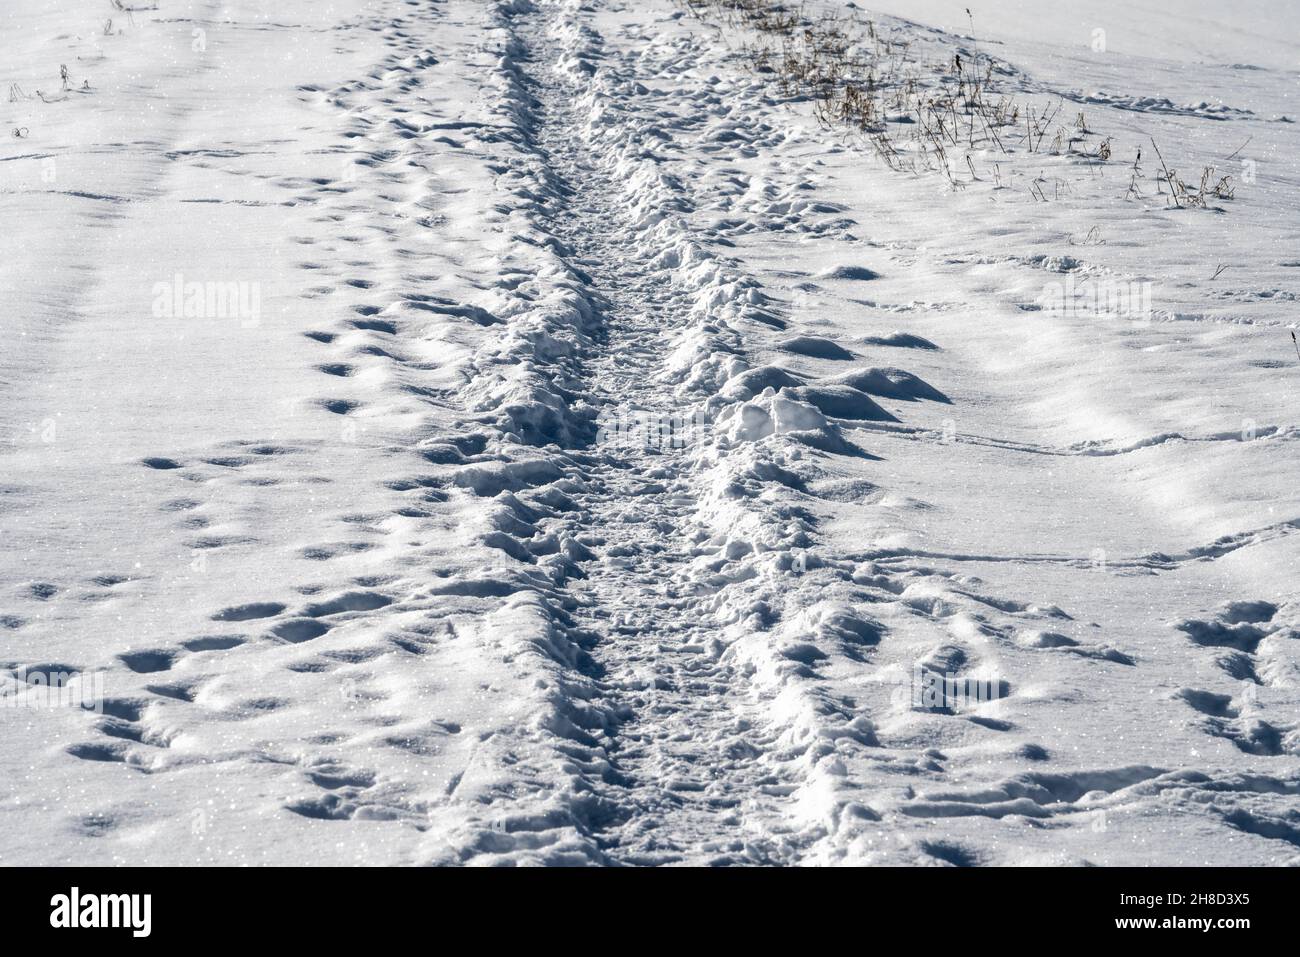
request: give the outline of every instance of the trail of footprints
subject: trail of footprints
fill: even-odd
[[[381,592],[359,589],[345,592],[292,609],[282,602],[256,602],[223,609],[210,616],[215,628],[223,626],[241,629],[200,635],[175,645],[131,650],[117,655],[121,664],[134,674],[152,676],[143,689],[154,698],[132,697],[109,697],[103,701],[103,715],[96,724],[97,730],[113,741],[74,744],[67,750],[76,757],[101,761],[128,761],[144,770],[152,767],[148,756],[131,752],[130,743],[165,749],[170,743],[160,706],[164,700],[192,704],[200,697],[205,679],[201,666],[197,675],[173,682],[167,676],[185,657],[227,652],[257,640],[299,645],[325,634],[349,613],[372,611],[392,605],[395,599]],[[249,698],[213,717],[220,720],[241,720],[280,707],[278,698]],[[78,670],[65,666],[45,666],[42,670]]]
[[[784,601],[782,582],[764,582],[753,560],[755,545],[737,538],[722,546],[693,529],[698,505],[683,457],[637,450],[592,461],[584,473],[582,540],[602,558],[584,565],[578,621],[599,668],[600,685],[626,710],[609,746],[624,811],[603,821],[601,831],[615,858],[636,864],[695,859],[701,853],[714,863],[797,860],[801,838],[783,820],[787,803],[805,783],[808,766],[827,754],[817,745],[791,745],[740,668],[721,655],[718,639],[731,602],[766,608],[768,619],[753,622],[758,631],[771,627]],[[586,255],[575,261],[591,272],[619,321],[588,376],[604,384],[610,403],[629,400],[640,409],[673,411],[673,398],[654,388],[653,360],[665,350],[657,344],[687,308],[635,257],[622,211],[599,199],[617,192],[599,170],[580,161],[583,150],[562,122],[542,124],[542,142],[581,199],[555,215],[560,238]],[[919,656],[924,664],[951,677],[978,671],[998,645],[1095,659],[1100,666],[1133,665],[1132,657],[1110,646],[1085,643],[1041,626],[1069,615],[979,594],[979,581],[932,569],[910,570],[824,556],[808,574],[823,577],[826,593],[841,592],[856,606],[924,618],[946,638]],[[974,733],[1012,733],[1008,748],[1028,762],[1050,758],[1047,747],[1022,739],[1013,723],[966,712],[936,712],[917,720],[905,699],[869,722],[860,703],[837,693],[822,679],[823,647],[837,644],[854,660],[869,662],[890,628],[857,612],[846,612],[818,625],[818,643],[793,641],[782,649],[785,664],[828,725],[843,720],[836,749],[853,742],[890,773],[941,781],[948,761],[941,742],[963,743]],[[826,387],[771,365],[732,380],[755,395],[770,386],[788,389],[835,419],[890,418],[856,386],[893,399],[947,401],[937,390],[898,369]],[[785,223],[778,189],[768,185],[770,208],[743,221],[804,232],[841,230],[852,223],[809,213],[834,214],[838,210],[801,208]],[[941,803],[917,793],[902,813],[924,817],[963,813],[1001,816],[1010,810],[956,798]],[[785,352],[831,360],[855,357],[827,340],[804,336],[781,343]],[[1042,817],[1067,785],[1041,786],[1009,801]],[[770,839],[721,837],[743,817],[765,819]],[[759,305],[746,317],[780,331],[787,324],[773,305]],[[973,860],[976,852],[951,844],[935,844],[931,855],[946,860]],[[871,823],[880,815],[860,803],[851,803],[843,816]],[[566,109],[548,90],[538,90],[552,119],[564,117]],[[1120,774],[1083,790],[1096,793],[1119,789],[1128,781]],[[729,134],[728,143],[763,135],[763,129]],[[1015,693],[1007,680],[997,681],[999,697]],[[745,228],[737,221],[724,223],[717,232]],[[500,547],[512,552],[523,545],[502,540]],[[660,640],[645,642],[650,629]]]
[[[212,657],[255,643],[285,647],[304,646],[338,626],[364,619],[368,613],[401,605],[391,594],[363,586],[295,605],[277,601],[255,602],[224,608],[211,615],[214,630],[171,646],[131,650],[117,656],[124,667],[145,678],[142,693],[107,697],[93,724],[101,739],[72,744],[66,752],[88,761],[125,763],[141,772],[160,772],[194,759],[206,763],[227,757],[214,753],[158,759],[171,746],[177,724],[172,708],[205,708],[203,723],[248,721],[290,703],[274,696],[243,697],[214,707],[205,704],[205,692],[221,673]],[[287,801],[286,810],[308,817],[330,820],[361,816],[375,820],[405,820],[422,829],[426,810],[405,800],[401,784],[379,782],[373,770],[353,768],[325,754],[333,745],[344,743],[352,732],[322,732],[303,744],[323,751],[313,758],[311,749],[300,760],[304,781],[320,793]],[[282,664],[289,672],[318,673],[340,667],[358,666],[395,648],[406,654],[423,655],[426,642],[438,640],[438,624],[386,633],[383,644],[336,648]],[[459,733],[459,726],[428,720],[417,735],[397,733],[381,740],[390,748],[419,752],[427,738]],[[353,669],[346,680],[350,708],[382,703],[386,694],[366,688],[366,672]],[[28,669],[28,673],[78,670],[70,665],[54,664]],[[172,678],[170,672],[191,657],[195,664],[181,678]]]
[[[577,589],[576,634],[588,627],[587,649],[601,645],[603,688],[626,706],[614,758],[643,815],[675,814],[674,835],[656,834],[618,816],[602,823],[605,839],[620,842],[625,859],[642,863],[681,859],[690,838],[709,841],[719,822],[735,818],[746,793],[780,803],[799,788],[802,753],[785,751],[756,708],[736,711],[746,678],[707,651],[735,568],[724,548],[700,544],[691,533],[697,507],[680,465],[646,458],[606,462],[587,468],[585,494],[562,504],[546,488],[497,500],[514,519],[490,543],[528,563],[561,547],[556,533],[581,516],[582,534],[565,541],[590,578]],[[929,567],[903,567],[897,560],[845,558],[809,570],[880,616],[853,615],[823,623],[860,661],[869,662],[897,616],[923,618],[938,638],[917,656],[923,666],[953,677],[975,672],[1001,649],[1084,657],[1101,667],[1134,665],[1132,655],[1107,645],[1086,643],[1064,633],[1069,614],[983,595],[977,579]],[[204,663],[257,642],[306,648],[342,623],[403,603],[373,579],[322,597],[250,602],[214,611],[211,630],[172,645],[124,650],[118,662],[145,681],[142,694],[109,698],[94,724],[99,738],[68,747],[74,757],[155,770],[151,754],[168,750],[175,732],[168,708],[203,708]],[[1196,788],[1205,783],[1148,766],[1063,774],[1028,774],[976,791],[944,787],[947,742],[963,743],[971,733],[1008,735],[1008,748],[1030,763],[1053,757],[1045,744],[1022,739],[1013,723],[973,712],[940,711],[918,719],[907,702],[898,702],[852,732],[880,766],[912,783],[898,813],[916,818],[1069,814],[1157,789]],[[349,112],[348,140],[364,145],[354,161],[367,171],[364,183],[322,178],[278,182],[321,211],[314,220],[342,232],[337,240],[364,250],[377,241],[401,262],[415,259],[396,223],[410,197],[398,194],[418,170],[402,143],[455,133],[407,121],[405,103],[437,60],[421,43],[422,19],[415,13],[385,29],[393,52],[364,79],[332,91],[302,90]],[[1285,658],[1272,649],[1297,636],[1273,603],[1231,602],[1212,619],[1182,621],[1176,627],[1244,689],[1234,695],[1190,688],[1178,693],[1210,732],[1250,754],[1269,756],[1300,751],[1295,725],[1263,719],[1253,691],[1291,682]],[[377,262],[358,253],[338,270],[309,259],[300,266],[329,280],[306,293],[319,298],[350,290],[368,295],[335,330],[304,333],[323,348],[317,369],[330,389],[315,404],[342,419],[367,411],[347,385],[375,365],[421,370],[401,355],[400,324],[380,305],[385,289],[370,278]],[[288,801],[287,810],[309,818],[403,820],[421,828],[427,810],[369,769],[352,767],[323,753],[338,737],[325,730],[313,741],[323,752],[301,763],[311,794]],[[756,196],[736,169],[701,166],[719,237],[763,229],[837,236],[855,226],[835,208],[794,198],[769,184]],[[310,450],[272,443],[244,442],[206,457],[149,457],[141,465],[199,486],[211,481],[274,485],[284,477],[258,474],[260,465]],[[816,383],[795,376],[779,383],[834,417],[845,390],[863,396],[845,420],[889,419],[865,394],[948,401],[925,382],[900,372],[890,381]],[[628,355],[654,356],[673,303],[630,274],[606,267],[604,282],[627,289],[622,307],[651,305],[622,335]],[[760,123],[749,128],[661,100],[657,109],[684,133],[703,132],[740,156],[780,142],[780,132]],[[196,552],[255,543],[244,522],[218,519],[194,493],[165,501]],[[388,485],[410,502],[398,514],[421,518],[448,496],[436,483],[419,477]],[[1227,822],[1236,828],[1300,845],[1300,831],[1264,814],[1237,808]],[[363,646],[299,658],[284,665],[305,674],[364,661],[383,650]],[[714,861],[789,860],[797,856],[777,839],[762,847],[722,843],[711,848]],[[397,300],[484,326],[498,321],[492,315],[436,297],[407,294]],[[430,463],[458,463],[482,451],[485,438],[470,434],[425,450]],[[322,562],[377,547],[365,534],[304,548],[301,558]],[[920,851],[948,864],[979,863],[979,850],[948,839],[921,842]],[[822,659],[815,643],[793,643],[783,652],[791,669],[817,683]],[[279,699],[250,697],[226,706],[213,720],[248,720],[283,706]],[[610,381],[647,392],[639,362],[609,362]],[[802,336],[783,344],[790,354],[834,360],[825,340]],[[779,332],[787,326],[778,309],[764,303],[750,317]],[[824,711],[854,716],[861,708],[822,689]],[[757,368],[746,385],[759,392],[784,370]],[[30,597],[43,602],[57,597],[59,585],[35,581]],[[130,577],[104,574],[94,584],[107,595]],[[386,639],[419,655],[420,633]],[[597,201],[584,210],[588,218],[618,219]],[[712,558],[717,562],[712,576],[682,571]],[[442,399],[411,382],[404,392],[430,402]],[[28,669],[28,675],[76,669],[47,662]],[[582,153],[560,133],[552,133],[551,147]],[[570,239],[590,228],[578,211]],[[933,344],[883,341],[875,344],[933,349]],[[665,642],[642,647],[651,626]],[[429,734],[457,734],[459,728],[434,724]],[[302,235],[294,240],[307,251],[321,242]],[[19,616],[2,616],[0,626],[21,627]],[[874,810],[858,805],[863,821],[879,819]],[[691,741],[705,735],[706,761]],[[394,735],[390,747],[421,745]],[[339,520],[364,529],[365,515]],[[754,591],[778,607],[775,593]]]
[[[312,220],[328,227],[336,240],[365,249],[375,236],[400,259],[413,259],[418,252],[401,247],[408,239],[396,227],[408,197],[385,191],[401,189],[420,168],[414,161],[399,165],[404,150],[376,145],[386,138],[409,141],[423,134],[403,118],[403,100],[422,85],[422,71],[438,62],[424,47],[438,5],[409,2],[410,15],[377,18],[391,53],[363,79],[328,93],[310,87],[302,90],[304,100],[326,99],[349,115],[350,128],[344,138],[365,141],[361,150],[340,147],[340,161],[368,171],[364,185],[349,178],[277,178],[273,185],[296,191],[294,202],[323,208]],[[298,646],[322,637],[340,622],[390,606],[395,600],[382,592],[359,588],[295,607],[283,602],[255,602],[223,609],[211,615],[215,630],[172,646],[130,650],[118,656],[125,669],[151,679],[144,689],[152,698],[109,698],[95,726],[106,740],[71,745],[68,753],[91,761],[128,761],[144,771],[154,767],[147,753],[132,750],[133,745],[164,750],[170,743],[164,709],[171,705],[200,706],[205,685],[202,663],[210,656],[234,651],[256,640]],[[420,370],[394,350],[398,324],[380,315],[382,307],[359,302],[341,333],[315,329],[304,334],[312,341],[346,351],[340,359],[316,365],[321,375],[344,381],[359,375],[365,362],[395,362]],[[158,456],[141,462],[148,469],[176,473],[184,482],[232,481],[253,486],[275,485],[287,478],[243,474],[259,460],[313,450],[248,442],[233,443],[236,453],[191,459]],[[346,768],[323,757],[305,773],[326,795],[292,802],[288,809],[306,816],[330,819],[353,816],[361,808],[376,818],[390,817],[361,795],[376,785],[373,772]],[[177,513],[179,526],[196,534],[187,544],[196,551],[258,543],[254,536],[224,531],[239,520],[218,522],[205,513],[212,509],[194,495],[170,499],[162,508]],[[340,290],[375,291],[376,259],[351,257],[341,262],[350,274],[311,260],[300,263],[302,269],[330,277],[335,283],[310,288],[306,298],[329,296]],[[290,670],[312,674],[342,664],[355,666],[384,651],[362,647],[332,651],[285,665]],[[377,547],[375,541],[359,538],[304,547],[301,558],[322,562]],[[242,700],[213,718],[241,721],[278,708],[283,702],[269,697]],[[351,416],[364,406],[348,394],[317,399],[317,406],[337,416]],[[444,501],[445,493],[416,481],[390,484],[392,491],[414,491],[426,504]],[[167,674],[192,655],[199,664],[198,674],[173,681]],[[406,653],[423,654],[419,632],[391,638]],[[339,521],[366,530],[368,516],[341,516]],[[293,240],[306,249],[321,244],[315,237],[301,235]],[[370,101],[382,108],[386,119],[378,120],[368,115]],[[339,260],[341,250],[327,242],[322,251]],[[397,515],[424,517],[419,508],[405,507]],[[320,476],[295,476],[293,482],[330,481]],[[337,223],[356,221],[352,231],[337,233]],[[371,337],[370,343],[357,343],[354,332]],[[361,199],[353,197],[359,188],[374,194]],[[359,687],[353,694],[363,698],[369,693]],[[413,746],[398,739],[392,746]]]
[[[1202,725],[1209,734],[1231,741],[1241,751],[1258,756],[1300,755],[1300,725],[1294,720],[1282,721],[1264,716],[1270,712],[1268,697],[1270,688],[1294,689],[1300,676],[1287,646],[1300,636],[1278,605],[1261,599],[1226,602],[1211,619],[1184,619],[1173,625],[1194,646],[1212,652],[1214,664],[1238,683],[1236,694],[1189,688],[1181,689],[1176,695],[1202,717]]]
[[[117,655],[118,666],[145,682],[138,693],[108,697],[93,725],[101,738],[70,745],[67,752],[88,761],[125,763],[141,771],[160,771],[189,760],[222,760],[219,755],[159,757],[172,745],[178,723],[173,708],[205,708],[204,722],[245,721],[274,711],[289,703],[273,696],[250,695],[213,706],[205,704],[205,691],[225,670],[217,668],[213,658],[255,644],[285,647],[304,646],[339,626],[394,605],[393,595],[377,589],[396,580],[394,576],[354,576],[353,587],[331,592],[321,586],[303,586],[304,600],[251,602],[218,610],[211,615],[212,630],[172,645],[132,648]],[[304,452],[305,448],[256,442],[232,442],[233,452],[187,457],[150,457],[140,467],[201,487],[217,482],[265,487],[290,479],[281,468],[274,477],[250,475],[248,469]],[[354,812],[381,817],[375,806],[401,809],[401,802],[364,797],[357,783],[370,773],[336,770],[330,774],[307,771],[306,780],[330,792],[321,808],[308,798],[291,802],[289,809],[309,816],[336,817]],[[424,654],[419,627],[385,633],[378,648],[371,640],[355,647],[331,648],[312,657],[284,663],[285,669],[308,674],[361,664],[395,647],[406,654]],[[214,526],[199,513],[211,510],[198,495],[166,498],[160,510],[178,515],[180,531],[205,532]],[[364,540],[305,548],[300,557],[318,561],[376,546]],[[205,535],[185,541],[193,553],[250,540],[247,536]],[[131,581],[130,575],[103,574],[88,583],[104,590],[100,598],[111,598],[111,590]],[[36,676],[83,670],[76,665],[53,663],[25,668],[29,683]],[[36,581],[29,587],[32,599],[47,603],[61,594],[58,584]],[[382,700],[383,694],[366,690],[364,671],[347,680],[354,684],[353,701]],[[372,517],[345,512],[336,519],[352,528],[367,528]],[[329,481],[310,475],[291,478],[295,482]],[[410,740],[394,739],[392,747],[411,748]],[[332,760],[321,757],[303,759],[311,766]],[[327,748],[333,742],[323,735],[316,745]]]

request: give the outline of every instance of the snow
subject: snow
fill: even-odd
[[[914,70],[996,61],[995,92],[1087,126],[1080,149],[953,148],[950,172],[889,169],[862,134],[818,120],[813,103],[750,67],[754,30],[666,0],[288,0],[172,1],[108,18],[40,0],[13,0],[2,13],[12,90],[4,102],[3,343],[0,366],[0,855],[3,864],[1296,864],[1300,825],[1300,620],[1294,314],[1297,271],[1296,11],[1278,0],[1245,5],[1026,4],[812,2],[806,14],[851,13],[912,51]],[[1207,165],[1236,186],[1197,209],[1170,205],[1152,143],[1193,189]]]

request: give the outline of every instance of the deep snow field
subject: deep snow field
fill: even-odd
[[[1300,863],[1300,361],[1290,330],[1300,321],[1300,8],[1289,0],[1073,3],[814,0],[790,37],[830,16],[925,88],[978,75],[1016,118],[978,138],[938,132],[949,169],[915,152],[926,117],[885,111],[899,155],[892,170],[866,131],[818,117],[817,101],[755,55],[763,31],[714,5],[627,0],[140,0],[6,0],[0,12],[3,131],[0,178],[0,864],[504,864],[1271,865]],[[1208,166],[1204,203],[1174,202],[1163,166],[1196,191]]]

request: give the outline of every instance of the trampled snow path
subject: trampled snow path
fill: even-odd
[[[650,229],[613,170],[602,166],[598,145],[585,136],[584,105],[560,74],[564,48],[555,35],[558,9],[516,18],[529,90],[537,97],[535,141],[556,181],[557,195],[549,214],[552,230],[568,249],[568,261],[584,273],[599,302],[600,329],[582,363],[591,400],[604,410],[581,476],[589,490],[574,496],[581,515],[574,530],[598,557],[571,586],[578,603],[573,616],[606,712],[614,719],[603,747],[610,764],[597,788],[609,806],[589,824],[608,861],[639,864],[673,862],[780,862],[779,836],[785,798],[794,788],[777,767],[759,759],[773,744],[743,668],[718,657],[718,585],[691,568],[699,557],[697,464],[687,447],[703,439],[705,416],[664,386],[675,338],[688,330],[694,297],[653,264],[659,247],[645,238]],[[681,189],[663,198],[684,209],[694,205]]]
[[[293,2],[271,23],[252,5],[211,21],[202,3],[87,41],[79,24],[60,34],[106,95],[10,105],[31,138],[3,160],[17,171],[57,158],[56,176],[14,191],[25,221],[51,226],[11,241],[21,348],[4,355],[14,452],[5,456],[3,702],[35,703],[46,674],[101,671],[104,709],[5,710],[0,861],[484,863],[1270,863],[1294,860],[1300,795],[1297,630],[1293,396],[1277,346],[1292,263],[1259,257],[1251,232],[1295,230],[1275,215],[1295,171],[1279,167],[1222,213],[1186,214],[1124,201],[1120,175],[1058,157],[1002,158],[1006,191],[977,178],[957,193],[885,169],[751,72],[728,42],[669,3],[381,2],[328,14]],[[1290,132],[1268,118],[1269,80],[1216,68],[1252,110],[1164,110],[1135,69],[1090,124],[1193,143],[1218,162],[1249,135],[1289,156]],[[1160,276],[1162,323],[1045,314],[1042,291],[1063,278]],[[254,281],[263,296],[261,321],[149,313],[151,289],[175,276]],[[113,128],[139,74],[167,104],[129,142]],[[65,251],[86,283],[32,284],[75,228],[101,253]],[[996,699],[918,701],[918,668]],[[885,17],[887,28],[945,54],[968,38]],[[1042,206],[1020,187],[1046,166],[1068,197]],[[1003,82],[1036,93],[1082,82],[1012,70]],[[1232,287],[1206,283],[1206,254],[1236,263]],[[292,37],[314,56],[271,59]],[[192,47],[190,23],[207,24],[210,50]],[[1107,243],[1078,242],[1098,223]]]

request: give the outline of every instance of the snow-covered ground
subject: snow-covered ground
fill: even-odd
[[[944,160],[916,152],[927,118],[896,111],[884,123],[900,153],[890,169],[867,133],[831,120],[755,51],[778,40],[714,5],[651,0],[158,0],[157,7],[8,0],[0,14],[5,87],[0,183],[0,864],[1300,864],[1300,430],[1296,298],[1300,285],[1300,13],[1292,3],[986,3],[945,0],[810,3],[786,43],[827,14],[926,89],[983,73],[1007,124],[940,128]],[[1208,166],[1204,205],[1172,204],[1163,165],[1195,192]]]

